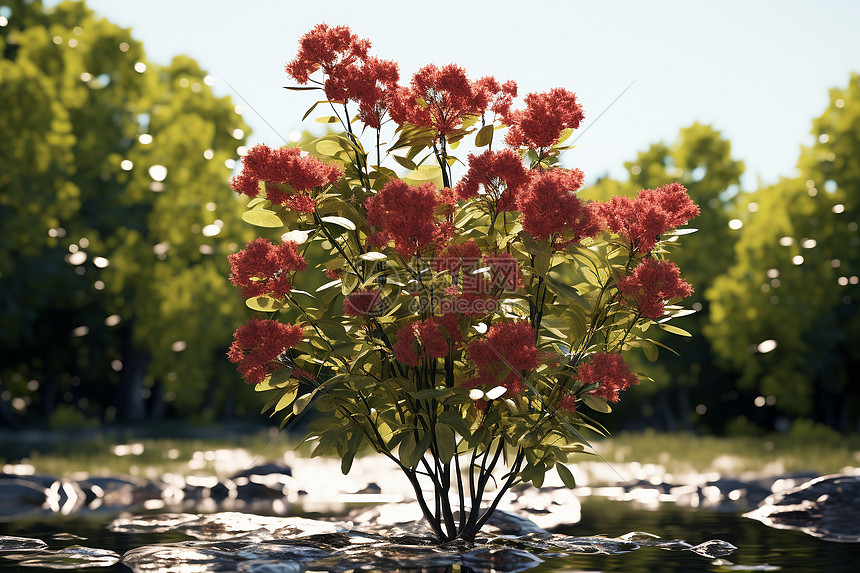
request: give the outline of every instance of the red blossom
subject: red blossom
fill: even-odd
[[[506,291],[514,291],[523,286],[522,276],[518,262],[512,255],[505,253],[485,256],[483,260],[484,264],[489,267],[490,283],[494,289]]]
[[[619,289],[625,296],[633,299],[642,316],[648,318],[658,318],[663,315],[665,301],[676,297],[685,298],[694,292],[691,285],[682,279],[678,268],[673,262],[646,257],[635,268],[632,275],[624,277],[618,282]]]
[[[535,344],[535,331],[527,321],[505,321],[496,323],[489,328],[485,337],[468,345],[468,353],[471,360],[476,366],[478,375],[464,384],[467,388],[481,385],[502,385],[515,394],[523,391],[522,374],[538,367],[540,360],[539,352]],[[507,371],[511,372],[500,381],[499,377]]]
[[[523,229],[537,239],[553,239],[553,249],[558,249],[571,242],[578,242],[584,237],[596,235],[601,229],[601,219],[592,216],[592,210],[574,193],[581,187],[584,175],[579,169],[570,170],[555,169],[545,172],[535,172],[528,187],[518,198],[518,207],[523,216]],[[560,241],[563,236],[566,240]]]
[[[509,112],[514,99],[517,95],[517,83],[509,80],[503,84],[499,84],[497,80],[491,76],[487,76],[476,80],[473,84],[473,92],[477,103],[480,108],[485,109],[490,108],[495,114],[505,117]]]
[[[336,183],[343,174],[343,170],[335,164],[328,164],[309,156],[303,156],[300,148],[271,148],[262,144],[257,144],[244,156],[242,171],[231,182],[231,188],[238,193],[253,197],[259,195],[259,183],[264,181],[267,199],[274,204],[288,205],[293,204],[302,209],[307,209],[310,204],[307,192],[313,189]],[[305,193],[306,198],[294,197],[296,193]]]
[[[482,187],[487,198],[495,204],[497,212],[515,210],[516,199],[521,191],[529,182],[529,176],[519,155],[510,148],[499,152],[486,151],[477,156],[469,154],[469,170],[456,186],[457,195],[462,199],[468,199],[477,195]]]
[[[431,64],[422,68],[413,76],[410,88],[399,88],[393,95],[389,112],[392,118],[399,124],[407,122],[417,126],[431,128],[438,133],[444,135],[456,129],[466,115],[481,115],[485,109],[487,101],[480,89],[476,95],[463,69],[455,64],[450,64],[441,68]]]
[[[673,183],[659,188],[642,190],[635,199],[623,196],[612,197],[608,202],[600,204],[600,211],[611,230],[624,236],[630,241],[633,249],[645,254],[654,248],[661,235],[672,229],[680,226],[699,214],[699,207],[694,204],[681,184]]]
[[[438,272],[448,271],[452,278],[454,285],[459,284],[461,271],[465,273],[469,273],[477,268],[477,266],[481,259],[482,253],[476,242],[471,239],[465,243],[448,245],[440,256],[436,257],[433,261],[434,269]]]
[[[399,361],[407,365],[414,366],[418,365],[419,360],[441,358],[448,355],[450,349],[448,337],[436,319],[433,317],[408,324],[399,329],[394,347],[395,355]]]
[[[265,377],[269,372],[283,368],[282,364],[277,360],[279,356],[288,349],[296,347],[301,342],[303,330],[300,326],[285,324],[271,320],[261,320],[253,318],[237,329],[234,335],[234,341],[229,348],[228,355],[229,360],[237,364],[237,368],[248,383],[256,385],[263,381]]]
[[[365,202],[367,221],[370,225],[379,229],[377,238],[372,239],[373,244],[378,244],[381,239],[394,242],[395,248],[401,256],[408,258],[433,244],[441,242],[445,239],[445,229],[434,220],[434,212],[442,200],[434,183],[426,182],[416,186],[410,185],[399,179],[389,181],[376,195],[368,198]]]
[[[578,127],[584,115],[581,105],[577,102],[575,94],[563,88],[554,88],[547,93],[530,93],[525,97],[526,109],[511,112],[505,115],[505,123],[510,126],[506,139],[507,143],[513,147],[527,147],[533,150],[548,148],[557,143],[564,129],[574,129]]]
[[[570,413],[576,413],[576,400],[575,396],[569,395],[561,399],[558,405],[558,409]]]
[[[343,92],[346,99],[358,102],[359,106],[359,118],[367,126],[375,129],[379,129],[386,114],[392,98],[396,92],[399,75],[397,62],[370,57],[364,60],[361,66],[352,66],[343,80]]]
[[[603,398],[611,402],[619,402],[619,392],[639,383],[637,376],[631,372],[628,365],[621,355],[616,353],[597,353],[591,355],[579,367],[577,371],[580,381],[585,385],[598,384],[598,387],[590,391],[590,393]]]
[[[292,272],[305,270],[307,262],[298,252],[296,242],[288,241],[276,246],[264,238],[258,238],[249,242],[245,249],[228,256],[231,267],[230,281],[235,285],[241,287],[243,296],[250,298],[263,295],[269,295],[276,298],[282,298],[291,290],[290,278]]]
[[[381,293],[377,290],[371,290],[359,289],[351,293],[344,298],[343,305],[343,313],[347,316],[354,316],[358,317],[365,316],[375,316],[382,302],[382,298]]]
[[[369,40],[360,38],[351,32],[350,28],[346,26],[339,26],[331,27],[323,23],[317,25],[300,39],[298,53],[295,59],[286,65],[286,70],[288,74],[301,84],[307,84],[310,74],[320,68],[327,74],[337,76],[338,71],[353,64],[358,60],[366,58],[370,45]]]

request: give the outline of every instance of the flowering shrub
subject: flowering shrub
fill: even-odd
[[[473,538],[509,488],[528,481],[539,487],[553,467],[568,487],[576,485],[564,462],[587,444],[582,430],[604,431],[593,413],[609,413],[623,391],[639,381],[621,355],[639,347],[652,359],[657,347],[646,334],[659,328],[685,334],[665,321],[684,312],[676,303],[693,291],[665,255],[698,210],[678,183],[601,203],[584,201],[577,195],[584,173],[558,165],[563,144],[585,116],[575,94],[563,89],[526,95],[524,109],[513,109],[517,84],[484,77],[472,82],[458,65],[423,67],[402,87],[396,63],[369,56],[370,44],[346,28],[319,25],[302,38],[297,58],[287,65],[288,74],[306,89],[322,90],[326,98],[311,107],[327,106],[333,115],[320,119],[343,127],[300,148],[273,149],[259,144],[248,152],[231,188],[251,198],[245,221],[284,232],[280,245],[260,238],[230,257],[232,282],[241,288],[250,308],[267,315],[238,328],[229,356],[249,383],[273,394],[266,408],[290,418],[313,406],[326,414],[309,423],[314,455],[338,455],[346,474],[356,454],[367,449],[387,456],[410,480],[427,521],[440,541]],[[296,272],[316,272],[330,280],[312,294],[291,289]],[[483,152],[468,155],[462,178],[453,179],[461,163],[450,151],[464,140]],[[315,241],[328,256],[318,269],[306,269],[305,252]],[[292,325],[276,320],[280,310],[299,315]],[[373,140],[369,153],[362,138]]]

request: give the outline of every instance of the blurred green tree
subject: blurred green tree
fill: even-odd
[[[65,2],[50,10],[37,1],[16,0],[5,3],[7,25],[0,28],[0,137],[4,142],[0,158],[0,259],[0,397],[16,411],[47,416],[58,401],[71,403],[90,414],[129,421],[165,414],[166,403],[181,415],[215,413],[238,379],[224,356],[234,325],[242,320],[240,298],[225,278],[230,271],[225,257],[251,238],[249,227],[240,221],[244,206],[227,188],[228,178],[248,129],[229,100],[212,95],[210,78],[190,58],[176,57],[168,67],[147,62],[142,46],[128,31],[97,17],[81,2]]]
[[[688,302],[695,314],[673,320],[673,324],[693,334],[688,339],[662,333],[657,339],[681,355],[662,350],[655,364],[639,363],[639,370],[654,378],[657,384],[639,385],[620,408],[636,408],[649,424],[667,430],[690,429],[707,419],[710,430],[718,429],[722,421],[715,413],[715,398],[729,399],[734,380],[731,375],[716,368],[709,342],[701,333],[709,312],[703,293],[733,262],[736,233],[728,226],[744,164],[732,157],[730,142],[711,126],[695,123],[680,130],[678,138],[671,145],[656,143],[624,165],[629,175],[625,182],[605,178],[581,193],[586,198],[604,200],[615,194],[635,195],[640,189],[656,188],[672,181],[682,182],[702,213],[689,224],[699,232],[679,237],[684,247],[670,252],[669,257],[678,264],[684,277],[696,289]],[[706,418],[696,412],[697,405],[712,406],[712,415]],[[642,419],[632,411],[622,419]]]
[[[736,249],[737,261],[705,295],[712,305],[707,332],[719,357],[742,372],[740,385],[761,395],[757,405],[781,415],[809,417],[842,430],[856,429],[860,410],[860,392],[856,384],[860,350],[856,343],[860,338],[860,288],[857,283],[860,272],[860,235],[857,228],[860,205],[860,76],[853,74],[847,88],[831,90],[830,104],[821,117],[813,120],[814,145],[802,150],[798,163],[799,176],[762,189],[744,198],[736,214],[745,225]]]

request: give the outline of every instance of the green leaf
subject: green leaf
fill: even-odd
[[[265,295],[261,296],[246,299],[246,306],[252,310],[260,312],[270,313],[279,310],[284,306],[284,302]]]
[[[553,292],[571,302],[576,302],[585,306],[587,303],[574,288],[555,279],[550,276],[546,276],[545,278],[548,288]]]
[[[426,389],[416,392],[412,392],[408,393],[415,399],[422,400],[437,399],[450,394],[456,391],[452,388],[448,388],[438,389],[432,388],[430,389]]]
[[[456,452],[456,439],[453,431],[448,425],[437,423],[435,427],[435,433],[437,450],[440,460],[444,463],[448,463]]]
[[[314,120],[319,123],[326,123],[330,124],[333,123],[337,123],[341,120],[335,116],[321,116],[323,117],[318,117]]]
[[[642,339],[631,343],[631,346],[639,346],[643,351],[649,361],[653,362],[657,360],[659,352],[657,346],[649,339]]]
[[[356,230],[356,225],[352,221],[344,217],[338,216],[328,216],[320,218],[324,222],[331,223],[340,226],[349,230]]]
[[[297,398],[293,404],[293,414],[297,416],[301,414],[307,407],[311,401],[316,391],[309,393],[305,394]]]
[[[556,470],[564,485],[570,489],[574,489],[576,486],[575,478],[568,468],[562,463],[556,463]]]
[[[418,182],[431,181],[441,178],[442,173],[440,167],[437,165],[422,165],[408,174],[403,180],[410,180]]]
[[[463,437],[469,437],[471,433],[470,431],[470,427],[467,421],[463,419],[459,413],[451,411],[443,412],[437,418],[438,422],[448,425]]]
[[[391,157],[399,164],[403,167],[410,170],[416,170],[417,166],[412,160],[406,157],[397,156],[392,154]]]
[[[586,393],[581,396],[580,397],[584,404],[593,410],[603,413],[610,413],[611,409],[606,400],[590,393]]]
[[[407,467],[411,468],[417,465],[418,458],[415,454],[416,448],[416,443],[414,435],[414,432],[408,432],[399,444],[398,456],[401,462]]]
[[[319,154],[326,156],[333,157],[342,152],[343,150],[342,146],[337,142],[330,139],[324,139],[316,143],[316,149]]]
[[[275,211],[255,207],[243,213],[242,220],[253,225],[266,228],[278,228],[283,226],[284,224],[282,220]]]
[[[493,141],[494,127],[491,123],[481,128],[476,135],[475,140],[475,147],[482,147],[490,144]]]
[[[692,337],[692,334],[685,330],[675,326],[669,324],[663,323],[658,323],[658,327],[665,331],[669,333],[678,335],[686,337]]]
[[[295,400],[297,393],[298,387],[297,385],[285,393],[284,393],[274,408],[273,413],[279,412],[289,406]]]
[[[351,468],[355,455],[356,454],[364,436],[364,430],[360,425],[352,434],[347,444],[347,450],[342,458],[341,469],[343,475],[347,475]]]
[[[321,100],[316,102],[307,110],[303,116],[301,121],[304,121],[319,104],[323,103],[327,103],[327,100]]]

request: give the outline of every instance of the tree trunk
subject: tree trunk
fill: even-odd
[[[117,418],[123,421],[138,421],[144,419],[146,414],[145,401],[143,395],[144,381],[148,365],[151,358],[147,351],[135,348],[133,341],[133,331],[135,319],[130,319],[122,329],[122,369],[120,373],[120,384],[117,396]]]

